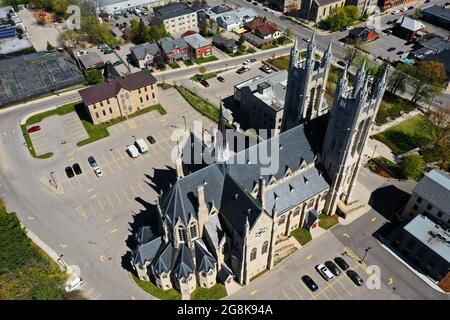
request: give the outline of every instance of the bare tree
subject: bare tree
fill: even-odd
[[[429,144],[434,151],[440,156],[440,167],[445,170],[448,166],[450,161],[450,104],[445,106],[435,107],[429,108],[429,112],[425,118],[425,126],[431,138],[431,140]]]

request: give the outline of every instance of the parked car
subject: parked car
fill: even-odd
[[[273,71],[270,67],[266,66],[263,66],[259,69],[262,71],[268,74],[272,73]]]
[[[97,167],[97,163],[94,157],[92,156],[91,155],[88,159],[88,161],[92,168],[93,166],[93,168]]]
[[[82,278],[78,277],[76,277],[76,278],[70,281],[69,282],[66,286],[65,289],[66,292],[71,292],[78,289],[83,283],[83,282]]]
[[[209,82],[208,84],[207,80],[203,80],[205,79],[201,80],[200,82],[203,86],[207,88],[208,86],[209,88]]]
[[[405,7],[404,7],[400,10],[403,12],[407,11],[408,9]]]
[[[123,62],[120,60],[119,60],[115,62],[114,61],[113,66],[117,66],[122,64]]]
[[[106,55],[111,54],[114,52],[114,51],[110,49],[106,49],[106,51],[105,49],[103,53]]]
[[[27,131],[29,133],[31,133],[36,132],[41,130],[41,127],[39,126],[34,126],[30,127]]]
[[[223,83],[224,81],[225,83],[225,79],[221,76],[218,76],[217,79],[219,81]]]
[[[147,140],[148,140],[150,144],[155,144],[156,142],[156,141],[153,136],[149,135],[147,138]]]
[[[114,47],[116,50],[120,50],[121,48],[121,47],[117,45]]]
[[[259,4],[256,2],[251,3],[256,6]]]
[[[114,15],[114,19],[117,20],[121,19],[120,18],[118,15]]]
[[[333,259],[335,260],[334,261],[339,267],[341,269],[344,271],[350,268],[349,267],[349,266],[345,260],[341,257],[337,257]]]
[[[400,12],[399,10],[395,10],[391,11],[391,14],[394,15]]]
[[[251,58],[250,61],[252,63],[257,61],[257,59],[255,58]]]
[[[327,281],[329,281],[333,279],[334,277],[332,272],[323,264],[320,264],[315,267],[319,274]]]
[[[95,173],[97,177],[101,177],[102,176],[102,172],[100,168],[98,167],[97,166],[94,170],[94,174]]]
[[[347,66],[346,65],[346,63],[342,61],[338,61],[337,64],[343,67]]]
[[[397,55],[403,55],[404,53],[404,51],[399,51],[398,50]]]
[[[124,13],[123,16],[124,18],[128,18],[129,14],[128,13]]]
[[[138,150],[141,154],[145,153],[149,151],[148,145],[145,143],[144,139],[141,138],[136,140],[134,145],[135,145]]]
[[[243,65],[247,65],[251,63],[251,61],[252,60],[248,59],[244,61],[243,64]]]
[[[394,47],[390,47],[390,48],[386,50],[389,52],[391,52],[396,50],[396,48]]]
[[[70,178],[74,177],[75,173],[74,175],[73,169],[69,166],[65,168],[65,172],[68,178]]]
[[[415,6],[413,5],[409,7],[408,6],[408,10],[416,9],[415,8]]]
[[[135,145],[131,145],[127,146],[127,149],[126,149],[128,153],[133,159],[138,157],[140,155],[138,150]]]
[[[82,172],[82,170],[79,164],[77,163],[76,163],[72,165],[72,167],[74,171],[77,175],[80,175]]]
[[[358,286],[362,286],[364,284],[364,280],[354,271],[353,270],[349,270],[346,272],[348,277]]]
[[[310,41],[309,37],[305,37],[304,36],[303,41],[307,42],[311,42]]]
[[[240,68],[236,71],[238,74],[242,74],[250,70],[250,68],[246,67],[242,67]]]
[[[340,269],[331,261],[327,261],[324,263],[327,268],[332,272],[334,276],[338,276],[342,273]]]
[[[314,291],[318,290],[318,286],[310,276],[306,275],[304,275],[301,279],[312,292],[316,292]]]

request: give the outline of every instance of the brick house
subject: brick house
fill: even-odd
[[[395,25],[393,33],[397,36],[404,39],[408,40],[412,40],[419,39],[424,35],[425,29],[425,25],[419,21],[413,19],[406,16],[401,16],[397,21]]]
[[[189,55],[189,47],[184,39],[173,39],[169,37],[163,37],[157,41],[158,44],[167,60],[167,61],[172,62],[188,59]]]
[[[212,55],[212,46],[211,41],[210,41],[206,39],[198,33],[194,33],[183,37],[184,41],[188,44],[189,48],[189,56],[194,59],[199,58],[206,57]]]

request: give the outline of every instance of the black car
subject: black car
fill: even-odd
[[[344,271],[348,269],[349,269],[349,265],[347,263],[344,259],[340,257],[336,257],[335,259],[334,257],[334,261],[339,267],[341,269]]]
[[[239,68],[236,72],[239,74],[242,74],[248,71],[249,71],[249,69],[245,67],[243,67]]]
[[[403,55],[404,53],[404,51],[398,51],[397,54],[399,55]]]
[[[316,292],[314,291],[318,290],[318,286],[314,281],[312,278],[307,275],[304,275],[301,279],[312,292]]]
[[[257,61],[257,59],[255,58],[251,58],[250,61],[252,63]]]
[[[222,76],[218,76],[217,79],[217,80],[221,82],[225,82],[225,80]]]
[[[396,48],[394,47],[390,47],[390,48],[386,50],[389,52],[391,52],[396,50]]]
[[[331,261],[327,261],[323,264],[334,274],[332,275],[338,276],[342,273],[340,269]]]
[[[80,175],[82,172],[82,170],[79,164],[77,163],[76,163],[72,165],[73,171],[78,175]]]
[[[114,61],[113,66],[117,66],[122,64],[123,62],[119,60],[115,62]]]
[[[147,137],[147,139],[150,143],[151,144],[155,144],[156,142],[156,141],[153,136],[152,137],[151,135]]]
[[[88,159],[88,161],[92,168],[93,167],[97,167],[97,163],[94,157],[92,156],[91,155]]]
[[[364,280],[354,271],[353,270],[349,270],[346,272],[348,277],[358,286],[362,286],[364,284]]]
[[[343,67],[347,66],[346,65],[346,63],[342,61],[339,60],[337,63],[339,65]]]
[[[75,174],[74,173],[71,167],[69,166],[65,168],[65,172],[68,178],[70,178],[74,177]]]

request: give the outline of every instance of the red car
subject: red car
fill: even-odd
[[[42,129],[41,128],[40,126],[32,126],[34,127],[31,127],[28,129],[28,133],[31,133],[36,132]]]
[[[209,84],[206,80],[202,80],[200,83],[205,87],[209,87]]]
[[[120,50],[121,49],[120,46],[116,45],[115,48],[116,50]]]

